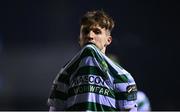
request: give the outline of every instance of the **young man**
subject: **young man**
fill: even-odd
[[[81,20],[81,24],[80,32],[79,43],[82,49],[78,52],[76,56],[65,65],[61,70],[57,76],[54,81],[48,102],[51,111],[56,110],[91,111],[127,111],[125,110],[132,111],[137,111],[137,106],[135,102],[137,95],[136,96],[137,91],[135,82],[131,75],[124,69],[120,66],[112,62],[105,54],[107,46],[111,44],[112,41],[111,32],[114,26],[114,21],[103,11],[92,11],[86,13]]]

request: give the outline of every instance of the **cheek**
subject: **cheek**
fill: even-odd
[[[107,43],[105,39],[101,38],[99,40],[98,38],[98,43],[101,47],[105,47],[103,46],[107,44],[105,43]]]
[[[96,39],[95,37],[95,41],[99,44],[102,44],[103,41],[101,37],[97,37]]]

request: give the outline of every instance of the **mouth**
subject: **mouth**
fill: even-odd
[[[90,44],[94,44],[94,45],[96,44],[90,41],[89,41],[85,43],[84,46]]]
[[[86,39],[85,44],[88,43],[94,43],[94,44],[96,43],[92,40],[94,39]]]

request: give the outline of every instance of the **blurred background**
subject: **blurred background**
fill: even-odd
[[[79,33],[79,24],[81,16],[87,11],[91,10],[102,9],[112,16],[116,23],[115,28],[112,33],[113,39],[113,43],[109,47],[107,53],[112,53],[117,55],[120,59],[120,63],[126,70],[130,72],[135,79],[139,90],[144,91],[149,98],[153,110],[180,110],[179,95],[180,78],[178,70],[180,66],[178,60],[179,56],[179,38],[180,16],[178,10],[180,6],[177,1],[169,0],[157,0],[153,1],[133,0],[1,0],[0,3],[0,110],[48,110],[46,103],[48,97],[52,82],[61,67],[79,51],[78,39]]]

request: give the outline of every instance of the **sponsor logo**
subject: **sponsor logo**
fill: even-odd
[[[74,94],[78,94],[86,92],[92,92],[105,95],[109,95],[110,91],[109,89],[108,91],[108,89],[97,86],[91,85],[87,85],[85,86],[80,86],[76,88],[72,89],[74,90]]]
[[[126,90],[128,93],[137,91],[137,89],[136,85],[130,85],[128,86],[127,86]]]
[[[104,86],[105,84],[104,80],[99,76],[87,75],[83,76],[80,76],[75,79],[72,83],[72,87],[84,84],[92,84]]]

